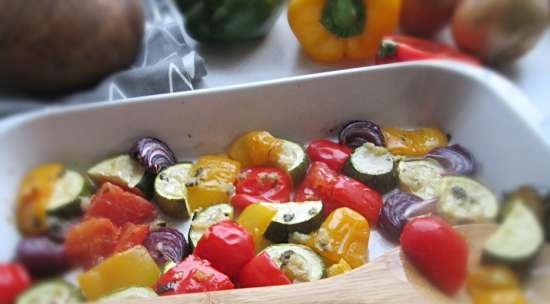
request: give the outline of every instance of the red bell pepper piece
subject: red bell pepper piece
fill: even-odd
[[[383,37],[376,59],[376,64],[381,64],[410,61],[434,59],[444,59],[453,60],[476,65],[480,65],[481,64],[480,60],[472,56],[463,53],[449,46],[439,43],[412,37],[396,35]]]
[[[0,263],[0,303],[4,304],[10,304],[14,303],[17,296],[27,289],[31,284],[31,278],[30,276],[23,266],[17,263]]]
[[[334,142],[327,140],[316,140],[310,143],[306,151],[309,158],[311,162],[319,161],[325,163],[330,168],[335,171],[340,172],[352,153],[352,149],[346,146],[340,145]]]
[[[232,205],[239,211],[243,210],[251,204],[262,202],[287,202],[290,200],[291,186],[291,180],[287,173],[280,169],[268,167],[256,167],[246,169],[241,173],[235,189],[235,194],[231,200]]]
[[[122,252],[127,250],[137,245],[141,245],[144,242],[150,231],[149,226],[143,225],[135,225],[131,223],[127,223],[122,229],[115,248],[115,252]]]
[[[267,253],[264,252],[255,257],[249,262],[247,263],[241,271],[238,278],[238,285],[243,288],[282,285],[292,284],[291,282],[285,274],[281,271],[279,267],[271,258]]]
[[[190,255],[183,261],[171,269],[166,273],[160,277],[156,284],[155,289],[160,296],[191,293],[232,289],[235,287],[230,279],[224,274],[212,267],[210,263],[206,260],[201,259],[194,255]]]

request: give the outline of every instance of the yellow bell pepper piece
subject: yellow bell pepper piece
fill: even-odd
[[[307,54],[317,61],[329,63],[337,63],[347,59],[352,61],[367,60],[375,56],[383,36],[390,34],[397,28],[400,14],[401,0],[292,0],[289,5],[288,12],[288,21],[293,32]]]
[[[190,183],[187,187],[189,206],[192,212],[200,208],[205,208],[215,204],[228,202],[234,188],[233,184],[237,178],[240,171],[240,166],[239,162],[230,159],[224,156],[203,156],[195,163],[191,171],[191,175],[192,179]]]
[[[422,128],[410,130],[398,128],[383,128],[382,130],[385,140],[387,149],[392,153],[397,155],[414,156],[423,156],[435,148],[440,147],[444,147],[448,145],[448,136],[438,128]]]
[[[47,232],[46,209],[51,198],[56,183],[59,179],[64,170],[63,164],[45,164],[34,169],[27,174],[23,179],[20,186],[16,210],[17,227],[21,233],[25,236],[35,235]]]
[[[159,268],[148,252],[146,248],[142,246],[136,246],[128,250],[114,255],[105,260],[100,264],[86,272],[79,275],[78,280],[79,285],[84,295],[87,299],[92,301],[116,291],[132,287],[149,287],[156,283],[161,273]]]
[[[351,266],[343,259],[342,259],[336,264],[334,264],[327,269],[327,277],[331,277],[346,273],[352,270]]]
[[[237,223],[244,227],[252,236],[253,238],[256,250],[258,252],[264,249],[264,247],[270,243],[265,241],[264,234],[268,228],[272,220],[275,216],[278,211],[274,208],[266,205],[258,204],[253,204],[244,209],[239,217]]]
[[[336,209],[330,214],[317,231],[312,233],[306,244],[324,258],[325,262],[329,265],[339,263],[343,258],[353,268],[359,267],[368,261],[368,245],[370,232],[370,228],[366,219],[354,210],[345,207]]]
[[[276,138],[266,131],[252,131],[241,136],[232,143],[229,150],[229,156],[233,159],[241,163],[241,165],[245,168],[264,165],[270,162],[270,152],[280,145],[282,141],[280,139]]]
[[[470,274],[467,280],[467,289],[469,294],[472,299],[474,304],[524,304],[528,303],[522,291],[517,277],[514,272],[502,266],[482,266],[474,272]]]

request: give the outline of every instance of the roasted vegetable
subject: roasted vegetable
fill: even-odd
[[[136,142],[129,152],[129,154],[145,168],[150,174],[157,174],[166,168],[176,164],[177,160],[174,154],[167,144],[156,138],[150,137],[144,137]]]
[[[234,42],[256,38],[266,35],[270,30],[278,18],[283,8],[284,1],[280,0],[237,0],[213,2],[206,0],[177,0],[176,2],[183,13],[185,17],[185,28],[188,34],[196,40],[203,42]]]
[[[264,237],[264,235],[272,223],[272,222],[279,210],[268,204],[261,204],[259,203],[248,206],[239,216],[237,223],[243,227],[252,235],[257,253],[261,251],[268,242]]]
[[[516,274],[507,268],[493,265],[494,266],[482,266],[469,275],[467,281],[467,290],[474,304],[528,304],[527,300],[522,290]]]
[[[160,275],[160,270],[145,248],[142,246],[136,246],[124,252],[116,254],[109,258],[90,270],[78,276],[78,283],[84,295],[87,299],[92,301],[116,291],[131,287],[149,287],[156,283]]]
[[[344,174],[357,180],[376,190],[381,193],[385,193],[395,188],[397,180],[397,163],[392,154],[390,153],[383,147],[376,146],[371,143],[366,143],[355,149],[345,166],[344,170]]]
[[[338,263],[331,265],[326,271],[326,275],[327,277],[331,277],[343,274],[348,272],[352,270],[351,266],[343,259],[341,259]]]
[[[184,218],[189,217],[191,211],[188,202],[187,188],[186,186],[190,179],[192,167],[192,164],[188,163],[184,163],[171,166],[163,170],[156,176],[154,184],[155,194],[155,200],[162,211],[168,215],[178,218]]]
[[[312,162],[318,161],[323,162],[332,169],[338,172],[341,172],[343,167],[351,155],[352,151],[349,147],[342,145],[336,143],[329,140],[322,139],[313,141],[309,144],[306,151],[309,159]]]
[[[385,141],[384,136],[380,127],[376,124],[370,121],[350,121],[343,127],[338,136],[340,144],[347,146],[351,148],[356,148],[361,146],[366,143],[371,143],[378,146],[385,146]]]
[[[13,303],[17,297],[31,286],[31,277],[22,265],[18,263],[0,263],[0,278],[3,278],[0,281],[0,298],[2,301],[2,303]]]
[[[226,220],[232,220],[234,216],[234,210],[232,206],[228,204],[216,204],[218,205],[213,205],[207,208],[196,211],[193,215],[189,232],[189,238],[190,245],[194,248],[207,230],[211,226]]]
[[[515,204],[509,212],[503,223],[499,227],[499,228],[489,239],[486,243],[484,249],[484,260],[491,262],[496,262],[511,266],[520,268],[529,265],[534,259],[540,251],[544,242],[544,233],[540,224],[532,211],[523,204]]]
[[[47,304],[54,303],[71,304],[82,303],[82,298],[77,288],[68,282],[58,279],[53,279],[55,280],[44,281],[33,286],[22,294],[17,299],[16,304]]]
[[[33,276],[40,277],[54,276],[60,274],[69,269],[69,262],[65,255],[63,245],[58,244],[45,237],[34,237],[22,239],[18,244],[16,252],[16,258]]]
[[[537,190],[531,187],[527,186],[522,186],[514,191],[506,194],[504,199],[502,203],[501,211],[499,215],[499,218],[501,221],[505,219],[516,204],[524,204],[527,208],[531,210],[540,222],[543,223],[545,215],[544,216],[545,208],[543,198],[539,194]]]
[[[148,287],[132,287],[125,289],[121,290],[103,297],[98,302],[127,300],[142,299],[157,297],[158,296],[155,291]]]
[[[252,204],[263,202],[288,202],[290,199],[292,184],[290,177],[287,172],[279,168],[265,167],[254,167],[243,170],[240,174],[239,178],[235,186],[235,195],[232,196],[231,203],[238,212],[243,210]]]
[[[115,247],[115,253],[123,252],[135,246],[144,244],[145,241],[150,232],[150,229],[148,225],[136,225],[132,223],[128,222],[121,228],[120,233],[117,239],[117,243]]]
[[[373,57],[376,53],[376,48],[382,37],[394,31],[398,25],[401,0],[292,0],[289,5],[288,12],[288,21],[293,32],[307,54],[318,62],[336,63],[344,60],[365,61]]]
[[[532,48],[541,37],[547,26],[549,3],[545,0],[488,0],[484,1],[474,0],[464,0],[458,8],[453,18],[452,27],[452,34],[457,45],[463,50],[479,58],[486,63],[493,65],[500,65],[510,63],[523,55]]]
[[[432,36],[441,30],[447,23],[450,19],[459,1],[460,0],[403,0],[400,21],[400,28],[407,33],[411,35],[428,37]]]
[[[301,245],[289,244],[280,244],[267,247],[263,252],[267,253],[278,266],[290,281],[294,283],[305,282],[310,282],[319,280],[323,278],[325,273],[325,266],[319,255],[307,247]]]
[[[265,232],[265,237],[273,242],[282,243],[287,242],[289,234],[294,232],[298,232],[307,234],[319,228],[322,223],[323,217],[323,203],[320,201],[306,201],[308,202],[290,203],[279,204],[273,203],[261,203],[262,205],[270,207],[276,210],[276,214],[268,228]]]
[[[78,172],[70,170],[65,170],[56,182],[49,202],[46,211],[48,215],[52,215],[69,217],[81,214],[82,211],[81,206],[81,201],[88,199],[92,192],[90,183],[81,176]]]
[[[444,169],[446,174],[459,175],[471,175],[475,173],[475,161],[471,153],[467,150],[458,144],[455,144],[450,146],[444,147],[439,147],[432,150],[425,156],[432,159],[434,159],[439,162]]]
[[[399,162],[398,169],[399,186],[404,191],[413,193],[423,199],[428,200],[439,197],[441,192],[442,176],[444,173],[443,167],[436,161],[429,159],[425,159],[421,160],[407,160]]]
[[[441,186],[441,193],[437,205],[438,213],[448,221],[453,224],[482,223],[494,221],[498,214],[499,205],[497,200],[493,193],[483,185],[472,179],[459,176],[447,176],[443,178]]]
[[[448,146],[448,136],[439,129],[437,128],[423,128],[408,130],[410,129],[390,128],[384,128],[383,131],[387,149],[393,154],[407,156],[423,156],[433,149],[435,148]]]
[[[282,271],[279,266],[271,257],[268,253],[262,252],[245,265],[239,274],[238,283],[239,287],[243,288],[282,285],[287,285],[292,283],[287,276]]]
[[[159,266],[172,262],[177,264],[190,254],[191,252],[183,234],[176,229],[168,227],[160,227],[150,232],[143,244],[151,256]]]

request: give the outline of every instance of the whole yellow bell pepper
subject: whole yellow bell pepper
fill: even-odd
[[[291,28],[306,53],[314,59],[321,62],[336,63],[346,60],[356,61],[369,59],[375,56],[383,36],[390,34],[395,31],[399,21],[401,0],[291,0],[288,10],[288,20]]]

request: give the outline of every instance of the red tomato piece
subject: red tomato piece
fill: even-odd
[[[406,36],[392,35],[383,38],[376,60],[376,64],[380,64],[411,61],[433,59],[444,59],[453,60],[476,65],[481,65],[479,59],[463,53],[449,46],[439,43],[412,37]]]
[[[312,162],[319,161],[325,163],[328,167],[337,172],[340,172],[352,153],[352,149],[346,146],[340,145],[337,143],[327,140],[315,140],[309,144],[306,151],[309,158]]]
[[[449,294],[455,294],[465,281],[467,276],[467,267],[468,249],[467,244],[463,237],[447,223],[441,219],[436,217],[427,217],[423,218],[417,218],[413,220],[406,225],[400,238],[403,251],[420,270],[438,287],[443,291]]]
[[[17,296],[27,289],[31,284],[31,278],[30,276],[23,266],[17,263],[0,263],[0,303],[5,304],[10,304],[14,303]]]
[[[234,285],[226,275],[213,268],[207,260],[201,259],[194,255],[190,255],[186,259],[163,275],[158,279],[155,289],[160,296],[170,295],[192,293],[210,291],[233,289]]]
[[[127,223],[140,224],[146,224],[152,221],[156,215],[156,209],[154,205],[145,199],[133,193],[126,191],[120,187],[110,183],[104,183],[93,197],[89,208],[86,213],[86,218],[97,217],[109,218],[115,225],[120,227]]]
[[[194,254],[199,257],[207,260],[211,263],[213,267],[227,275],[231,278],[236,278],[241,270],[255,255],[255,246],[251,234],[244,228],[232,221],[224,221],[210,227],[198,243],[195,249]]]
[[[122,229],[116,245],[115,252],[122,252],[127,250],[135,246],[143,243],[145,239],[148,235],[150,230],[148,226],[144,225],[135,225],[131,223],[126,223]]]
[[[332,199],[337,207],[347,207],[359,213],[366,218],[370,225],[373,226],[377,224],[383,204],[382,196],[376,191],[360,182],[346,176],[341,175],[336,183],[333,187],[332,195]]]
[[[112,223],[109,219],[103,218],[91,218],[71,228],[68,233],[64,246],[65,253],[72,265],[81,266],[88,269],[96,265],[109,256],[114,253],[120,233],[120,229]]]
[[[291,186],[291,180],[288,174],[281,169],[268,167],[257,167],[244,170],[240,175],[239,179],[236,184],[235,194],[230,201],[238,211],[242,211],[251,204],[262,202],[287,202],[290,200]]]
[[[263,252],[255,257],[249,262],[244,267],[240,273],[238,279],[238,285],[243,288],[268,286],[283,285],[291,284],[291,282],[285,274],[280,269],[267,253]]]

